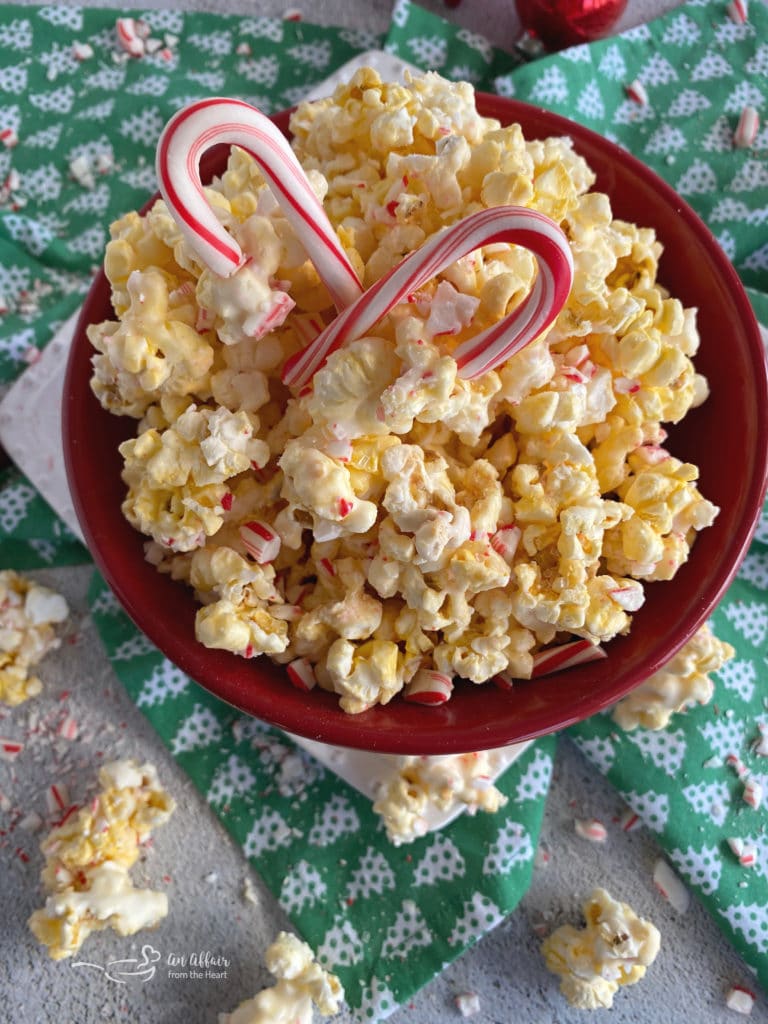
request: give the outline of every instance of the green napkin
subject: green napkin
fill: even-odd
[[[154,37],[170,36],[168,53],[115,62],[114,11],[5,6],[0,13],[0,119],[19,133],[18,147],[0,151],[0,183],[13,168],[21,180],[16,194],[0,194],[0,294],[10,311],[0,318],[0,379],[12,380],[83,297],[112,219],[141,204],[154,187],[153,148],[166,117],[187,100],[215,93],[241,96],[268,111],[284,107],[354,54],[378,45],[420,66],[565,113],[626,146],[672,184],[706,220],[741,274],[759,315],[768,323],[768,245],[764,244],[768,183],[765,127],[752,150],[734,150],[730,141],[742,106],[749,102],[765,116],[768,97],[768,11],[755,3],[744,27],[730,22],[722,2],[695,2],[624,35],[526,64],[408,2],[398,2],[385,40],[368,33],[274,20],[159,11],[148,15]],[[237,714],[196,687],[137,633],[99,578],[94,579],[92,608],[117,674],[305,936],[340,973],[359,1021],[381,1019],[515,906],[528,884],[554,751],[551,737],[535,744],[502,780],[511,803],[498,815],[463,819],[407,848],[389,846],[365,799],[309,763],[282,735]],[[716,703],[675,718],[667,731],[622,733],[603,715],[570,730],[582,748],[656,833],[677,870],[701,897],[765,985],[768,972],[766,853],[759,814],[740,802],[740,784],[724,757],[736,752],[759,779],[761,760],[747,749],[760,723],[768,724],[759,679],[767,655],[768,529],[762,529],[733,588],[714,615],[715,632],[735,645],[738,657],[720,673]],[[84,551],[17,471],[0,478],[0,557],[4,566],[28,568],[81,561]],[[752,871],[737,866],[726,838],[752,839],[763,857]],[[96,171],[93,189],[71,178],[71,161],[82,156]],[[637,77],[650,94],[647,108],[631,104],[623,88]],[[73,41],[91,43],[95,56],[79,64],[70,55]],[[293,784],[297,756],[304,762],[302,787]]]

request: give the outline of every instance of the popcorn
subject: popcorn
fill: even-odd
[[[326,99],[300,104],[292,116],[293,147],[356,273],[366,288],[440,231],[473,212],[513,202],[552,216],[568,234],[575,271],[571,295],[550,329],[495,370],[465,381],[453,356],[467,340],[504,318],[523,302],[537,278],[536,259],[520,245],[491,244],[469,253],[406,296],[364,335],[331,352],[306,386],[292,391],[283,384],[283,369],[329,322],[333,300],[252,156],[234,146],[224,172],[205,188],[206,199],[244,258],[229,278],[202,267],[162,199],[146,215],[128,214],[113,225],[105,259],[116,318],[89,329],[96,352],[92,388],[107,410],[137,419],[137,436],[121,445],[127,491],[123,513],[149,540],[146,555],[159,569],[192,586],[201,605],[195,621],[199,642],[250,658],[264,653],[287,668],[287,684],[331,690],[352,715],[397,696],[418,700],[424,678],[448,679],[429,696],[450,697],[451,682],[529,679],[554,648],[583,641],[592,654],[629,629],[649,581],[671,579],[718,511],[697,489],[697,469],[666,450],[665,422],[677,422],[707,397],[707,384],[694,368],[698,339],[694,310],[686,309],[656,281],[662,247],[652,230],[614,219],[608,196],[592,190],[596,177],[568,139],[525,140],[520,129],[477,114],[472,87],[429,73],[395,85],[364,67]]]
[[[716,638],[705,623],[667,664],[614,706],[612,713],[613,720],[624,729],[631,730],[639,727],[656,730],[665,728],[673,715],[692,705],[709,703],[715,689],[709,673],[718,671],[736,653],[731,645]]]
[[[543,941],[542,950],[547,967],[561,978],[560,990],[571,1005],[579,1009],[612,1008],[614,995],[621,986],[638,983],[658,953],[661,937],[654,925],[636,916],[629,906],[614,900],[606,890],[597,887],[582,907],[587,926],[580,930],[568,925],[561,926]]]
[[[455,808],[463,808],[468,814],[475,814],[478,810],[493,813],[506,804],[507,798],[491,783],[492,772],[488,752],[483,751],[459,755],[399,757],[391,774],[380,782],[373,810],[382,817],[389,840],[396,846],[413,841],[428,830],[426,815],[430,809],[445,812]]]
[[[47,861],[41,876],[47,895],[44,907],[33,912],[29,920],[30,929],[55,960],[73,956],[92,932],[111,927],[120,935],[131,935],[144,928],[155,926],[167,913],[167,898],[164,894],[135,888],[128,872],[139,857],[140,848],[155,827],[167,821],[175,807],[174,801],[160,786],[154,766],[132,760],[119,760],[103,766],[99,773],[101,792],[75,813],[67,813],[40,845]]]
[[[324,1017],[336,1015],[344,998],[344,991],[338,977],[323,970],[315,961],[313,952],[309,946],[290,933],[280,932],[275,942],[268,948],[265,959],[268,970],[276,979],[276,985],[263,990],[254,997],[241,1003],[232,1013],[219,1015],[219,1024],[312,1024],[314,1005]]]
[[[2,570],[0,574],[0,702],[13,707],[40,693],[43,685],[38,678],[29,672],[50,652],[59,646],[60,641],[56,636],[54,627],[66,621],[70,613],[65,599],[48,588],[11,570]]]

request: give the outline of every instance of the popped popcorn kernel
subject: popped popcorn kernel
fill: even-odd
[[[694,635],[667,664],[614,706],[612,713],[613,720],[624,729],[631,730],[639,727],[656,730],[665,728],[673,715],[695,704],[707,704],[712,698],[715,686],[709,674],[718,671],[736,653],[731,645],[716,638],[706,623]]]
[[[73,956],[92,932],[110,927],[120,935],[132,935],[142,929],[154,927],[167,913],[167,896],[163,893],[135,888],[129,872],[139,857],[141,844],[147,840],[154,828],[166,822],[175,808],[174,800],[161,788],[155,768],[150,764],[128,759],[105,764],[99,772],[100,792],[87,804],[64,818],[40,844],[46,860],[41,877],[47,896],[44,907],[33,912],[28,923],[35,937],[47,947],[50,958],[57,960]]]
[[[541,947],[548,969],[560,977],[560,989],[571,1006],[580,1009],[612,1008],[615,993],[622,987],[635,984],[642,978],[658,953],[660,942],[659,932],[653,924],[637,916],[628,905],[614,900],[606,890],[597,887],[583,905],[585,928],[578,929],[571,925],[561,926],[545,939]]]
[[[344,989],[336,976],[324,970],[316,963],[312,949],[291,933],[280,932],[276,940],[266,951],[266,967],[276,980],[276,984],[259,992],[256,996],[243,1002],[232,1012],[219,1015],[219,1024],[275,1024],[293,1022],[297,1024],[311,1024],[314,1006],[324,1018],[337,1014],[344,999]]]
[[[43,683],[30,671],[49,653],[61,644],[54,627],[67,621],[69,609],[64,598],[45,586],[12,570],[2,570],[0,574],[0,703],[13,707],[40,693]]]
[[[458,755],[400,757],[389,776],[381,780],[373,809],[383,819],[388,839],[396,846],[411,842],[427,831],[428,825],[425,815],[430,808],[445,812],[461,806],[469,815],[481,811],[493,813],[506,804],[508,799],[492,784],[492,769],[488,752],[482,751]]]

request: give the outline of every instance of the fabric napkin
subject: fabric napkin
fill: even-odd
[[[731,137],[743,105],[768,109],[768,13],[755,3],[745,26],[730,21],[723,2],[688,3],[653,23],[616,37],[527,64],[408,2],[396,3],[388,36],[266,19],[150,11],[152,33],[170,45],[139,61],[115,61],[114,11],[5,6],[0,13],[0,114],[19,135],[18,147],[0,152],[0,182],[14,169],[21,179],[16,194],[0,195],[0,291],[10,312],[0,318],[0,379],[12,380],[82,299],[112,219],[140,204],[154,188],[153,146],[163,122],[182,102],[215,92],[240,96],[269,111],[289,105],[342,62],[373,45],[455,79],[557,110],[616,140],[649,164],[697,209],[737,267],[760,317],[768,323],[768,246],[765,242],[768,132],[764,126],[752,150],[734,150]],[[364,798],[308,762],[284,736],[234,713],[192,684],[138,634],[97,576],[91,593],[93,611],[117,674],[308,940],[341,975],[359,1021],[381,1019],[515,906],[527,886],[553,757],[553,738],[535,743],[501,781],[511,803],[497,816],[462,819],[409,847],[389,847]],[[588,757],[609,777],[656,835],[680,874],[698,894],[765,985],[768,980],[768,858],[759,814],[740,800],[741,783],[725,758],[735,752],[759,779],[761,760],[748,746],[768,719],[759,680],[768,652],[768,528],[762,528],[733,587],[713,617],[716,633],[736,646],[737,658],[720,673],[716,703],[678,717],[661,733],[623,733],[604,715],[570,730]],[[0,555],[4,566],[28,568],[86,560],[88,555],[14,469],[0,479]],[[726,839],[735,836],[754,841],[763,856],[751,871],[736,864]],[[647,87],[649,104],[640,108],[627,98],[624,87],[636,77]],[[72,179],[72,164],[80,156],[94,171],[93,188]],[[95,57],[78,64],[70,53],[74,41],[91,43]]]

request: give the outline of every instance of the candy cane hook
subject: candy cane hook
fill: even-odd
[[[460,345],[453,354],[463,379],[473,379],[501,364],[539,335],[554,321],[568,296],[573,278],[573,261],[567,238],[557,224],[539,212],[520,207],[504,206],[479,211],[448,227],[406,257],[348,307],[302,351],[287,361],[283,373],[283,382],[291,386],[305,386],[333,351],[348,342],[364,336],[395,306],[455,261],[482,246],[500,243],[514,243],[530,250],[537,259],[538,273],[532,290],[520,305],[496,324]]]
[[[288,220],[305,248],[338,309],[343,309],[362,294],[362,286],[304,171],[285,138],[269,118],[245,102],[224,98],[209,98],[189,105],[175,114],[165,127],[157,146],[156,169],[161,193],[185,238],[203,264],[222,277],[231,276],[246,260],[242,250],[218,219],[206,199],[200,178],[199,165],[202,154],[215,144],[224,143],[241,147],[255,159]]]

